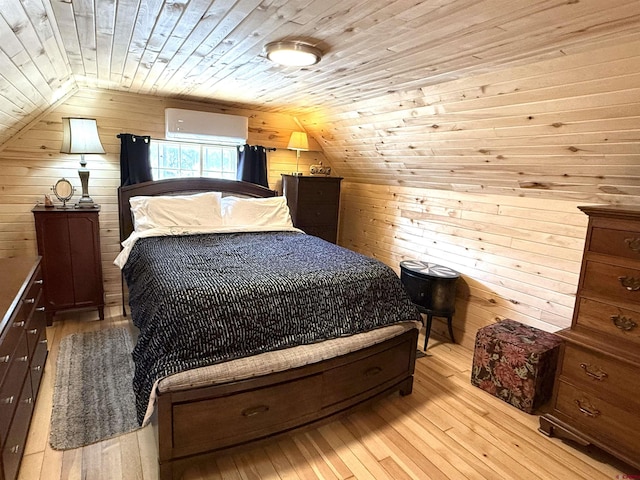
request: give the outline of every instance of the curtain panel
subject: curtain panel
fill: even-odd
[[[150,145],[151,137],[136,135],[128,133],[123,133],[116,135],[121,141],[120,163],[121,179],[121,186],[136,184],[152,180],[150,160]]]
[[[244,181],[257,184],[268,188],[267,173],[267,149],[262,146],[253,146],[246,144],[237,147],[238,151],[238,155],[237,180]]]

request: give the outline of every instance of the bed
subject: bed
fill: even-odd
[[[172,231],[165,236],[143,235],[132,244],[130,240],[134,225],[131,207],[139,198],[193,195],[218,192],[230,201],[238,198],[275,199],[277,193],[257,185],[229,180],[194,178],[153,181],[119,188],[119,202],[120,238],[128,253],[122,265],[129,287],[133,321],[141,330],[134,354],[139,421],[152,423],[156,434],[161,479],[179,478],[190,464],[225,450],[326,421],[391,393],[411,394],[420,314],[407,298],[397,277],[377,279],[378,270],[390,269],[369,258],[357,269],[365,279],[353,278],[353,253],[290,228],[253,228],[243,232],[229,226],[229,231]],[[315,286],[307,291],[298,285],[308,273],[313,271]],[[157,306],[174,293],[163,288],[176,290],[175,296],[161,308]],[[322,264],[335,264],[334,271],[324,272]],[[373,287],[360,287],[370,277]],[[353,284],[340,287],[343,277]],[[389,309],[374,305],[380,300]]]

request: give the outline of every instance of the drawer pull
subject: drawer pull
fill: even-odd
[[[24,400],[25,405],[26,404],[31,404],[33,403],[33,399],[34,398],[30,397]]]
[[[629,238],[625,239],[625,243],[627,244],[628,248],[637,253],[640,253],[640,238],[635,237],[637,238]]]
[[[36,280],[34,283],[39,285],[43,285],[43,279],[38,279],[40,280]]]
[[[8,405],[12,404],[14,400],[14,396],[10,396],[2,399],[0,399],[0,404],[3,404]]]
[[[35,310],[39,312],[43,312],[45,311],[45,307],[43,306],[41,307],[36,307],[36,309]]]
[[[46,345],[48,343],[46,338],[44,339],[39,341],[39,344],[44,344]]]
[[[630,331],[637,327],[637,323],[630,318],[623,316],[617,315],[613,315],[611,319],[616,327],[624,331]]]
[[[25,298],[24,303],[29,304],[34,304],[35,302],[35,298],[28,298],[30,299],[26,299]]]
[[[27,362],[29,358],[29,357],[25,355],[25,356],[20,357],[16,360],[22,362]]]
[[[39,365],[34,367],[31,369],[35,372],[40,372],[42,370],[42,366]]]
[[[13,327],[21,328],[24,327],[25,323],[24,321],[19,321],[21,322],[15,322],[13,325]]]
[[[20,445],[15,445],[10,448],[10,452],[13,454],[19,454],[21,448]]]
[[[640,290],[640,279],[633,277],[621,276],[623,277],[619,277],[619,282],[620,280],[621,285],[629,291],[636,291]]]
[[[599,416],[601,412],[594,407],[586,400],[577,400],[576,398],[575,402],[578,407],[580,412],[584,415],[593,418],[595,418]],[[582,404],[587,404],[585,405]]]
[[[251,417],[268,412],[269,411],[269,407],[265,405],[261,405],[259,406],[253,407],[246,409],[241,412],[244,417]]]
[[[597,367],[594,369],[589,365],[581,362],[580,366],[584,371],[586,375],[596,380],[601,381],[605,380],[608,376],[608,374]]]
[[[377,375],[382,372],[383,369],[380,367],[373,367],[365,371],[364,375],[367,376],[373,376]]]
[[[36,329],[31,329],[27,331],[28,333],[32,335],[36,335],[38,332],[38,330]]]
[[[10,357],[9,355],[5,355],[5,356],[0,357],[0,363],[8,363],[10,359]]]

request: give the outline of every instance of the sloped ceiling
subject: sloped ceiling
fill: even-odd
[[[0,0],[0,145],[62,97],[83,86],[218,102],[299,116],[329,111],[394,92],[408,91],[475,74],[489,72],[499,66],[516,65],[563,55],[563,47],[582,52],[594,44],[632,36],[640,27],[640,3],[636,0],[395,0],[240,0],[236,1],[186,0],[163,1],[157,0]],[[264,58],[263,47],[267,42],[295,38],[313,43],[325,53],[323,60],[315,66],[299,69],[277,67]]]

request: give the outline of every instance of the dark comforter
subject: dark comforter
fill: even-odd
[[[130,303],[133,322],[141,330],[133,355],[135,366],[134,387],[137,400],[138,419],[142,423],[153,383],[165,376],[190,369],[273,350],[349,335],[402,321],[419,319],[419,314],[406,295],[397,276],[390,268],[378,261],[326,242],[315,237],[293,232],[269,232],[197,235],[142,238],[137,241],[123,270],[130,292]]]

